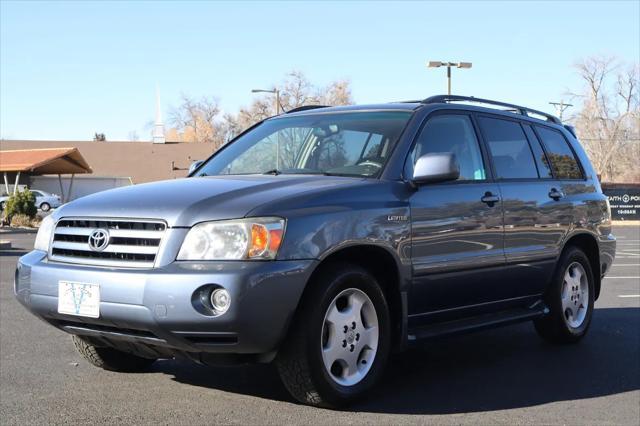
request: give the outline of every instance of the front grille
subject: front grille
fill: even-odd
[[[149,268],[153,267],[160,245],[166,229],[166,224],[160,221],[142,220],[128,220],[93,218],[69,218],[58,221],[54,233],[50,254],[51,260],[69,263],[103,266]],[[108,234],[108,245],[98,251],[90,245],[90,235],[97,230],[105,230]]]

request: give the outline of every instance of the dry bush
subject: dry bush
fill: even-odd
[[[12,227],[31,227],[32,225],[32,218],[25,214],[16,214],[11,217],[11,221],[10,223]]]

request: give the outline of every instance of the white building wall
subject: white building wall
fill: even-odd
[[[128,177],[104,177],[82,176],[75,176],[73,183],[72,192],[68,199],[72,200],[98,192],[119,187],[132,185],[132,180]],[[37,189],[62,196],[58,176],[32,176],[30,188]],[[68,194],[71,178],[66,176],[61,178],[65,197],[68,197]]]

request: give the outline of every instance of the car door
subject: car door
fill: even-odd
[[[565,224],[570,218],[561,197],[554,195],[559,188],[553,177],[545,154],[529,124],[510,118],[486,114],[478,114],[477,118],[481,132],[490,155],[494,176],[500,187],[504,213],[506,269],[505,274],[510,280],[508,296],[513,298],[539,295],[543,292],[553,270],[558,253],[559,243],[564,233]]]
[[[496,280],[499,276],[499,269],[505,265],[503,241],[502,208],[498,185],[489,179],[485,155],[478,139],[476,130],[470,115],[453,111],[431,114],[417,137],[407,161],[406,173],[412,173],[415,162],[423,154],[439,152],[452,152],[455,156],[460,168],[460,177],[457,181],[420,185],[410,199],[412,227],[412,257],[413,281],[409,302],[410,326],[453,317],[459,317],[464,309],[501,299],[500,286]]]
[[[36,190],[35,190],[30,191],[34,194],[35,198],[35,203],[38,208],[43,201],[44,201],[44,197],[42,193],[41,192]]]

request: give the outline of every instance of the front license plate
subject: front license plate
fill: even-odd
[[[58,313],[95,318],[99,318],[100,298],[100,288],[98,284],[76,282],[64,281],[59,281],[58,302]]]

